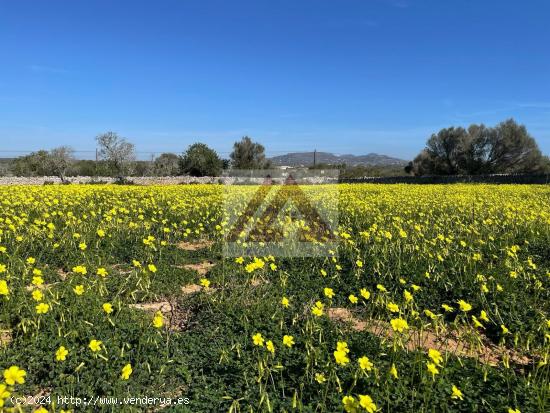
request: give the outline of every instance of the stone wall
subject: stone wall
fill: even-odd
[[[349,183],[368,183],[391,184],[401,183],[412,184],[437,184],[470,183],[509,184],[550,184],[550,175],[503,175],[453,176],[427,176],[417,177],[413,176],[391,177],[368,177],[348,179],[340,179],[332,177],[317,177],[313,176],[302,178],[300,182],[306,181],[311,184],[334,183],[338,182]],[[205,183],[210,184],[217,183],[255,183],[259,184],[263,183],[263,178],[246,178],[241,182],[239,178],[225,177],[202,177],[174,176],[172,177],[129,177],[130,181],[137,185],[168,185]],[[0,177],[0,185],[30,185],[61,184],[61,180],[57,177]],[[77,177],[68,177],[66,180],[74,184],[99,183],[113,183],[116,178],[108,177],[89,177],[79,176]]]
[[[220,183],[229,184],[263,184],[266,178],[260,177],[250,177],[245,175],[237,177],[198,177],[182,176],[160,177],[128,177],[129,181],[136,185],[168,185],[191,184],[216,184]],[[33,185],[56,184],[61,184],[61,180],[57,177],[47,177],[0,177],[0,185]],[[117,180],[112,177],[92,177],[79,176],[75,177],[67,177],[66,181],[72,184],[100,183],[111,184]],[[337,177],[315,176],[299,177],[299,182],[306,182],[309,184],[338,183]],[[274,178],[275,183],[281,181],[281,178],[277,179]]]
[[[391,184],[446,184],[469,183],[502,184],[550,184],[550,175],[546,174],[494,174],[492,175],[449,175],[445,176],[441,175],[433,176],[409,176],[387,177],[367,177],[344,179],[340,179],[340,182],[351,183],[368,183]]]
[[[214,177],[199,177],[175,176],[173,177],[130,177],[129,180],[138,185],[160,185],[181,184],[204,183],[218,183],[220,178]],[[61,184],[61,180],[57,177],[0,177],[0,185],[33,185],[56,184]],[[71,183],[77,184],[96,183],[113,183],[116,178],[108,177],[94,177],[79,176],[75,177],[67,177],[66,180]]]

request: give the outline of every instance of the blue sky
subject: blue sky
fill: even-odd
[[[546,155],[550,152],[550,2],[543,0],[518,1],[434,0],[272,0],[236,1],[219,0],[94,1],[21,0],[0,2],[0,150],[33,150],[68,144],[79,150],[94,150],[96,134],[112,129],[135,143],[139,152],[183,151],[189,144],[201,140],[227,156],[234,141],[247,134],[265,145],[269,154],[296,151],[316,150],[358,154],[377,152],[409,159],[421,150],[428,136],[442,127],[482,122],[490,125],[511,117],[526,125]]]

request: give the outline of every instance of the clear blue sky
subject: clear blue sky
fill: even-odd
[[[382,153],[410,159],[422,148],[429,134],[443,127],[481,122],[491,125],[512,116],[526,125],[545,153],[550,153],[550,2],[546,0],[515,1],[445,0],[218,0],[93,1],[21,0],[0,2],[0,150],[32,150],[68,144],[79,150],[95,149],[94,135],[113,129],[136,144],[138,151],[181,151],[194,141],[206,142],[227,157],[233,142],[246,134],[265,144],[269,154],[316,149],[338,153]]]

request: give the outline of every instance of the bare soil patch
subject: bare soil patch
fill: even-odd
[[[215,265],[213,262],[209,261],[203,261],[203,262],[192,264],[186,264],[181,267],[183,268],[195,271],[200,275],[203,276],[207,274]]]
[[[39,389],[37,393],[33,395],[25,396],[24,395],[24,400],[26,400],[28,405],[33,406],[39,406],[40,404],[39,402],[51,394],[51,389],[49,388],[45,388],[43,389]]]
[[[261,278],[252,278],[250,281],[250,285],[253,287],[257,287],[262,285],[269,284],[269,280],[268,280]]]
[[[173,331],[182,331],[187,327],[193,314],[192,310],[174,302],[162,301],[157,302],[143,303],[129,305],[130,308],[138,309],[149,313],[152,315],[160,311],[164,318],[168,330]]]
[[[128,307],[138,309],[145,311],[154,313],[158,311],[164,314],[170,313],[172,310],[172,306],[170,302],[166,301],[159,302],[145,303],[134,304],[130,304]]]
[[[46,290],[50,288],[52,286],[56,284],[58,284],[58,282],[54,282],[56,283],[52,283],[48,284],[44,283],[40,285],[30,285],[25,287],[26,290],[28,291],[32,291],[36,289],[41,290]]]
[[[513,363],[524,366],[530,363],[530,358],[513,351],[502,346],[497,346],[483,338],[475,344],[465,338],[467,331],[446,331],[420,330],[409,328],[402,341],[404,347],[411,351],[420,349],[427,350],[431,348],[443,352],[451,353],[455,355],[475,358],[488,365],[496,365],[506,358]],[[389,323],[381,320],[361,320],[355,317],[350,310],[343,308],[329,308],[326,313],[331,320],[348,323],[354,331],[367,331],[387,341],[393,341],[396,334]]]
[[[12,334],[11,330],[5,329],[1,329],[0,332],[0,346],[4,346],[9,345],[12,341]]]
[[[66,280],[69,274],[68,272],[64,271],[64,269],[63,268],[59,268],[57,271],[57,273],[60,279],[64,281],[65,280]]]
[[[206,248],[211,247],[214,243],[215,242],[209,240],[203,239],[205,240],[189,241],[191,242],[183,241],[176,244],[177,248],[187,251],[195,251]]]
[[[112,268],[116,270],[119,274],[124,275],[130,274],[134,269],[128,267],[128,264],[116,264],[112,265]]]
[[[193,294],[198,292],[201,291],[202,287],[200,285],[194,284],[190,284],[183,286],[181,289],[182,293],[187,295],[188,294]]]

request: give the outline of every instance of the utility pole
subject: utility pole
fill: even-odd
[[[313,156],[313,166],[316,166],[316,149],[314,149]]]

